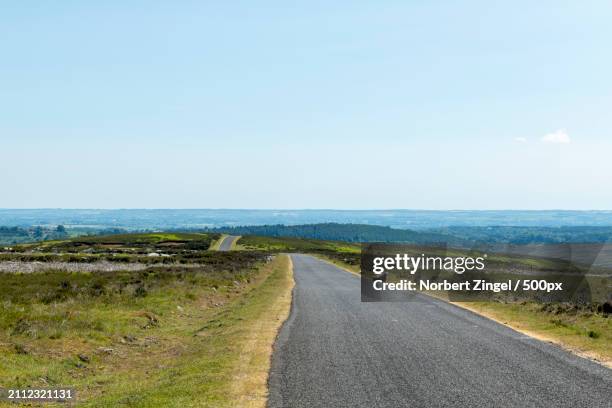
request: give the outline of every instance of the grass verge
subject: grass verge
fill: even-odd
[[[313,253],[327,252],[332,256],[336,254],[341,254],[345,256],[353,255],[358,258],[360,251],[360,245],[351,243],[335,241],[326,241],[285,237],[273,237],[251,236],[246,235],[241,237],[238,244],[240,249],[280,252],[298,252]]]
[[[569,351],[580,356],[594,360],[612,369],[612,320],[604,315],[561,304],[557,305],[553,304],[545,305],[533,302],[511,303],[485,302],[452,302],[457,306],[462,307],[500,323],[508,326],[520,332],[540,340],[556,344]]]
[[[569,351],[582,357],[592,359],[612,369],[612,320],[607,315],[569,304],[545,304],[533,302],[450,302],[456,305],[510,327],[533,338],[556,344]],[[328,256],[324,254],[316,253],[313,255],[338,267],[348,272],[360,275],[359,265],[344,262],[341,258]],[[443,296],[428,295],[447,301]]]
[[[32,285],[32,291],[20,290],[19,295],[5,297],[0,315],[0,385],[4,387],[26,388],[72,386],[77,390],[78,406],[105,407],[206,407],[265,406],[266,384],[272,346],[278,329],[288,314],[293,283],[290,261],[287,256],[280,255],[257,268],[245,267],[242,271],[193,273],[189,271],[165,270],[153,275],[125,274],[125,285],[116,287],[117,277],[102,279],[94,274],[74,274],[68,279],[50,274],[41,276],[33,283],[34,275],[5,276],[6,281],[24,279],[23,286]],[[39,297],[41,285],[49,285],[48,296]],[[16,282],[3,288],[8,294]]]
[[[314,256],[322,260],[332,264],[346,271],[356,275],[360,277],[360,264],[349,263],[342,259],[336,257],[332,257],[325,254],[311,254]]]
[[[276,273],[271,275],[267,282],[260,288],[257,298],[251,299],[250,308],[239,311],[246,315],[251,315],[250,319],[245,319],[248,323],[240,327],[241,333],[236,333],[240,341],[240,352],[238,362],[235,367],[229,393],[231,406],[250,408],[265,407],[267,402],[267,383],[273,349],[273,345],[281,326],[289,314],[291,305],[292,291],[294,285],[291,258],[286,255],[281,255],[282,263]]]

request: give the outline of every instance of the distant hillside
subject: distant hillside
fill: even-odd
[[[289,237],[350,242],[400,242],[418,244],[432,244],[443,243],[451,246],[462,247],[471,247],[478,245],[514,244],[518,245],[533,244],[594,243],[612,243],[612,227],[573,226],[569,227],[513,227],[501,226],[479,227],[453,227],[415,231],[406,229],[399,229],[383,226],[363,224],[322,223],[320,224],[288,225],[264,225],[229,227],[216,228],[210,231],[227,233],[237,235],[247,235],[277,237]]]
[[[76,236],[87,235],[106,235],[127,233],[124,229],[114,228],[67,228],[62,225],[58,225],[53,227],[49,226],[17,227],[19,226],[0,226],[0,245],[4,246],[32,242],[55,240],[61,240]]]
[[[445,243],[451,241],[460,241],[455,238],[444,234],[413,231],[373,225],[357,224],[324,223],[320,224],[292,225],[269,225],[228,227],[215,229],[211,231],[226,233],[234,235],[249,235],[279,237],[293,237],[346,242],[388,242],[423,243]]]
[[[539,211],[473,211],[467,210],[453,211],[405,210],[296,210],[194,209],[7,209],[0,209],[0,225],[26,227],[41,225],[65,225],[67,229],[80,227],[115,228],[123,228],[130,231],[139,230],[196,229],[229,227],[237,225],[299,225],[328,223],[377,225],[400,229],[409,228],[416,231],[454,226],[518,226],[541,227],[574,226],[612,226],[612,211],[563,211],[559,210]]]
[[[19,243],[37,241],[59,239],[63,239],[68,237],[68,235],[65,228],[61,225],[54,228],[41,227],[41,226],[25,228],[19,227],[12,227],[0,226],[0,245],[10,245]]]
[[[573,243],[612,243],[612,227],[598,226],[577,226],[543,227],[505,226],[471,227],[456,226],[447,228],[431,229],[427,232],[458,237],[477,243],[496,244],[500,243],[521,244],[550,244]]]

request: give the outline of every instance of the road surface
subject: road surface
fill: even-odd
[[[233,243],[240,237],[236,236],[233,236],[229,235],[231,236],[226,236],[220,244],[219,247],[218,251],[230,251],[232,248]]]
[[[326,407],[394,407],[612,407],[612,370],[570,354],[557,347],[528,337],[504,326],[452,305],[421,295],[417,301],[406,303],[360,303],[360,278],[308,255],[292,255],[296,283],[291,314],[281,330],[275,346],[269,381],[269,408]]]

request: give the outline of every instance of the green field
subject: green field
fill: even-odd
[[[265,406],[267,373],[272,344],[278,328],[288,313],[292,282],[289,258],[279,254],[295,252],[309,253],[359,273],[360,244],[308,239],[243,236],[234,251],[220,252],[212,250],[221,234],[152,233],[89,237],[21,245],[0,255],[0,261],[18,265],[46,265],[40,272],[0,272],[0,384],[5,387],[47,387],[71,385],[78,390],[79,400],[83,406],[208,406],[212,407]],[[500,298],[490,302],[463,302],[458,304],[534,336],[558,343],[573,351],[609,364],[612,359],[612,326],[607,309],[595,304],[546,304]],[[510,265],[552,271],[560,265],[549,260],[493,255],[490,260],[492,267],[502,271]],[[97,270],[101,261],[117,266],[119,270]],[[70,272],[60,268],[70,262],[84,269]],[[461,255],[462,251],[450,250],[446,254]],[[128,270],[135,264],[140,270]]]
[[[173,247],[178,246],[195,249],[209,249],[212,242],[219,238],[220,234],[196,233],[161,233],[120,234],[101,236],[86,236],[78,237],[67,240],[46,241],[28,244],[22,244],[14,246],[14,250],[19,252],[24,251],[50,251],[81,252],[85,250],[124,250],[141,251],[147,249],[162,249],[167,250]]]
[[[244,236],[237,241],[237,249],[246,250],[258,250],[274,252],[292,253],[295,252],[313,254],[348,269],[355,270],[359,269],[361,247],[359,244],[336,241],[325,241],[310,239],[306,239],[285,237],[281,238],[274,237]]]
[[[226,253],[196,249],[189,246],[190,238],[200,242],[200,236],[180,234],[140,234],[133,236],[96,237],[85,241],[95,245],[113,243],[113,250],[126,250],[143,245],[162,245],[167,242],[185,241],[173,247],[176,255],[190,256],[190,265],[154,263],[139,271],[89,272],[69,272],[58,270],[30,273],[0,273],[0,383],[4,387],[47,387],[71,385],[78,390],[79,406],[189,406],[232,407],[247,394],[252,395],[253,407],[265,401],[266,360],[270,354],[277,327],[285,319],[276,317],[288,313],[291,280],[287,257],[271,258],[268,253],[260,251],[237,251]],[[19,252],[7,255],[27,257],[64,256],[93,256],[97,254],[80,254],[75,250],[84,248],[81,240],[52,243],[53,254]],[[267,322],[268,331],[262,330],[256,344],[246,342],[249,327]],[[234,376],[237,371],[246,373],[245,378],[259,381],[235,381]],[[258,356],[258,364],[244,359],[244,355]],[[60,253],[57,248],[70,248],[71,254]],[[131,255],[130,262],[145,258]]]
[[[133,234],[87,237],[81,237],[68,240],[33,243],[14,246],[11,251],[0,253],[0,261],[45,262],[75,262],[90,263],[100,261],[107,261],[115,263],[171,264],[210,263],[222,255],[214,254],[208,249],[220,238],[220,234],[174,233],[153,233],[149,234]]]

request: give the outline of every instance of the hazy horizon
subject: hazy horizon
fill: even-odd
[[[581,226],[612,226],[612,211],[572,211],[558,210],[536,211],[504,210],[455,210],[451,211],[394,209],[380,210],[350,210],[314,209],[309,210],[257,209],[66,209],[0,209],[0,226],[64,225],[68,226],[93,228],[108,227],[124,227],[130,229],[167,229],[172,228],[185,229],[246,225],[266,225],[277,224],[292,225],[326,223],[332,222],[350,224],[367,224],[409,229],[422,229],[451,226],[523,226],[546,227]]]
[[[484,208],[477,209],[471,208],[348,208],[272,208],[222,207],[24,207],[20,208],[10,207],[0,207],[0,211],[39,210],[78,211],[125,211],[137,210],[150,211],[162,210],[169,211],[187,211],[191,210],[214,211],[318,211],[400,211],[447,212],[553,212],[593,212],[612,213],[612,209],[602,208],[589,208],[585,209],[567,208]]]
[[[612,208],[608,209],[589,208],[585,209],[565,208],[537,208],[533,209],[523,208],[484,208],[480,209],[468,208],[443,208],[439,209],[419,208],[318,208],[276,208],[272,207],[258,208],[236,207],[19,207],[0,207],[0,210],[87,210],[102,210],[106,211],[121,210],[175,210],[179,211],[184,210],[208,210],[212,211],[216,210],[241,211],[420,211],[443,212],[460,212],[464,211],[475,212],[572,212],[612,212]]]

